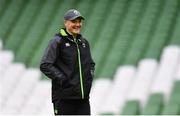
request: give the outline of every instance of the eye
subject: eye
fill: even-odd
[[[76,20],[73,20],[70,22],[75,23],[76,23]]]

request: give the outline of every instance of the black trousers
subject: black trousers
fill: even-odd
[[[54,107],[54,114],[57,115],[90,115],[90,108],[89,99],[85,99],[87,100],[63,100],[55,101],[57,102],[53,103]]]

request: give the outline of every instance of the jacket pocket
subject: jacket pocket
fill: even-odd
[[[90,92],[92,84],[92,81],[89,81],[85,83],[85,89],[84,87],[85,92],[85,96],[86,98],[89,97]]]

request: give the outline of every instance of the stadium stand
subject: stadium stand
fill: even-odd
[[[14,54],[9,51],[0,49],[0,67],[1,81],[0,96],[1,110],[0,115],[15,115],[22,114],[20,115],[45,114],[53,114],[53,110],[51,102],[50,90],[51,88],[50,81],[44,80],[40,80],[41,74],[39,70],[32,68],[26,68],[24,64],[20,63],[14,63]]]
[[[180,0],[111,0],[67,0],[63,1],[55,0],[0,0],[0,89],[0,115],[12,114],[13,115],[39,115],[43,114],[52,115],[53,111],[51,101],[50,81],[42,75],[38,69],[40,60],[49,40],[53,38],[55,33],[58,33],[63,24],[63,16],[66,10],[73,8],[80,10],[85,17],[82,33],[87,37],[91,45],[92,55],[96,63],[96,69],[94,82],[92,88],[90,100],[91,100],[91,108],[92,114],[100,114],[149,115],[180,115],[180,37]]]

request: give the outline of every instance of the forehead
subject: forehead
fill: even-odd
[[[81,22],[83,20],[81,18],[77,18],[73,20],[65,20],[68,22],[73,22],[71,23],[77,22]]]

